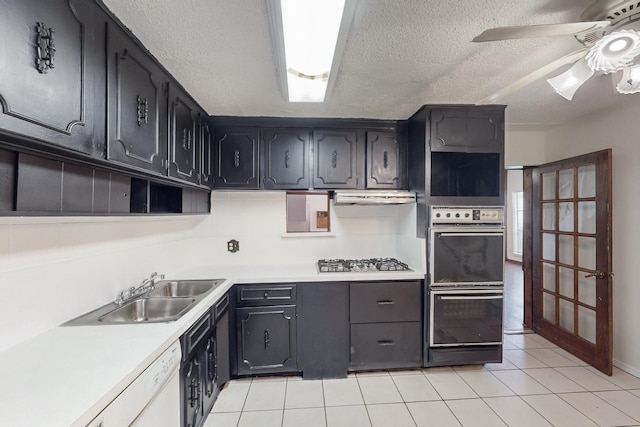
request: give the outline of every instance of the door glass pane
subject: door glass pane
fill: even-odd
[[[555,199],[556,191],[555,173],[546,173],[542,175],[542,200],[551,200]]]
[[[583,338],[594,344],[596,343],[596,311],[580,306],[578,309],[578,335]]]
[[[556,323],[555,318],[555,313],[556,311],[555,306],[555,302],[556,298],[552,295],[544,292],[543,297],[543,317],[550,322],[554,324]]]
[[[563,203],[559,203],[559,230],[562,231],[572,232],[574,229],[574,206],[573,202],[567,202]]]
[[[559,302],[559,326],[573,333],[574,331],[574,305],[572,302],[560,299]]]
[[[563,267],[559,267],[559,291],[561,295],[571,298],[574,298],[574,271],[571,269]]]
[[[543,233],[542,238],[543,249],[542,254],[543,259],[552,261],[556,261],[555,246],[555,234]]]
[[[595,197],[596,169],[595,165],[592,164],[578,168],[578,197],[580,198]]]
[[[559,172],[559,198],[564,199],[573,198],[574,194],[574,169],[567,169]]]
[[[596,305],[596,278],[594,277],[586,278],[584,272],[580,272],[578,275],[578,300],[583,303],[595,307]]]
[[[571,265],[573,265],[574,261],[574,237],[570,235],[558,235],[559,242],[558,259],[560,263]]]
[[[543,263],[543,288],[555,292],[556,288],[555,286],[556,282],[555,271],[555,266],[547,263]]]
[[[596,239],[591,237],[587,237],[580,236],[578,239],[578,266],[586,269],[595,270],[596,268]]]
[[[596,233],[596,202],[578,202],[578,232],[583,233]]]
[[[545,230],[555,230],[555,209],[556,203],[544,203],[542,206],[542,217],[543,215],[542,224],[542,228]]]

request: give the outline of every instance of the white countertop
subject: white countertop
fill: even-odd
[[[165,350],[176,340],[235,283],[248,283],[404,280],[424,279],[423,273],[418,271],[366,273],[318,273],[315,264],[304,265],[198,266],[187,269],[167,279],[228,279],[176,322],[125,325],[68,326],[54,328],[25,343],[0,353],[0,425],[6,426],[53,427],[84,426],[94,418]]]

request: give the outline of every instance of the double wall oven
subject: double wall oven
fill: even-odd
[[[484,207],[431,206],[430,210],[429,231],[429,265],[427,278],[424,361],[425,366],[439,366],[456,364],[502,362],[503,324],[504,266],[504,208],[500,206]]]

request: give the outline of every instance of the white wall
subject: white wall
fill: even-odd
[[[638,217],[640,210],[640,123],[637,116],[640,109],[640,98],[636,95],[618,95],[625,98],[621,100],[626,105],[591,116],[584,117],[566,125],[549,130],[546,135],[545,154],[548,162],[612,147],[613,163],[613,199],[612,203],[613,223],[613,270],[615,274],[613,281],[614,302],[613,306],[614,328],[614,363],[640,377],[640,335],[637,328],[640,323],[640,287],[638,281],[638,256],[640,252],[640,228]]]
[[[512,166],[533,166],[545,163],[545,127],[529,125],[506,125],[505,130],[505,164],[507,167]]]
[[[0,352],[113,300],[119,291],[139,283],[153,271],[172,275],[193,265],[314,263],[318,258],[345,257],[396,257],[423,271],[425,267],[424,240],[415,238],[415,205],[372,207],[331,207],[332,237],[284,238],[286,214],[284,192],[213,192],[212,215],[162,217],[32,218],[0,218]],[[233,254],[226,251],[226,242],[232,238],[240,241],[240,251]]]
[[[415,205],[373,206],[330,206],[331,233],[305,233],[305,237],[284,236],[286,229],[285,192],[244,191],[240,192],[214,192],[212,196],[212,214],[198,229],[198,247],[202,248],[196,255],[195,263],[212,265],[283,264],[313,263],[319,258],[334,258],[396,257],[418,268],[422,268],[426,260],[423,249],[424,241],[415,237]],[[232,239],[239,240],[240,251],[234,253],[228,252],[226,242]]]
[[[0,351],[4,350],[114,299],[119,291],[139,283],[154,271],[170,274],[181,269],[192,261],[192,247],[189,243],[195,226],[203,220],[202,216],[164,217],[59,218],[0,218]]]

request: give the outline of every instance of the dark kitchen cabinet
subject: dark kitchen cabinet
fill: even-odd
[[[349,282],[314,282],[301,284],[300,333],[300,366],[304,379],[345,378],[349,367]]]
[[[489,108],[481,107],[465,108],[435,108],[431,110],[430,151],[471,151],[494,152],[502,150],[504,143],[504,108]]]
[[[405,177],[406,173],[405,158],[405,144],[403,133],[391,132],[368,131],[367,136],[366,159],[366,187],[372,189],[401,189],[405,188]]]
[[[215,133],[215,139],[213,156],[215,167],[214,188],[259,189],[259,129],[248,127],[232,127],[230,128],[216,128]]]
[[[455,206],[504,206],[505,198],[504,140],[504,105],[425,105],[408,120],[407,162],[408,166],[408,189],[417,193],[417,236],[424,239],[429,224],[428,205]]]
[[[16,184],[17,160],[18,156],[17,153],[6,150],[0,149],[0,212],[15,211]]]
[[[202,387],[201,358],[199,353],[186,362],[181,369],[181,384],[182,416],[182,426],[187,427],[195,427],[200,425],[203,421],[202,404]]]
[[[0,81],[0,133],[23,136],[33,141],[40,141],[41,146],[51,144],[95,157],[103,157],[105,149],[104,134],[105,123],[100,120],[104,113],[103,92],[99,89],[104,86],[103,59],[100,55],[104,52],[104,32],[96,22],[97,8],[95,2],[76,0],[4,0],[0,17],[0,67],[2,74]]]
[[[204,114],[202,115],[199,125],[199,135],[200,133],[198,151],[199,170],[201,174],[200,184],[212,188],[214,187],[214,176],[213,147],[212,132]]]
[[[19,153],[17,163],[16,212],[65,213],[77,214],[88,213],[102,214],[111,213],[128,213],[130,208],[130,199],[131,179],[126,176],[111,172],[86,166],[27,154]]]
[[[408,281],[406,282],[353,282],[349,284],[350,320],[350,370],[356,370],[403,368],[419,367],[422,363],[422,287],[420,281]]]
[[[195,103],[181,90],[172,84],[169,91],[170,125],[170,152],[169,175],[193,183],[200,184],[200,166],[198,156],[201,143],[200,136],[202,114]]]
[[[265,373],[290,372],[297,372],[297,331],[296,306],[292,305],[277,306],[243,307],[237,309],[236,314],[238,345],[237,349],[238,359],[238,375],[249,375]]]
[[[314,157],[314,178],[313,183],[315,188],[342,189],[349,189],[362,188],[362,181],[359,177],[360,171],[358,167],[359,161],[364,156],[360,145],[363,143],[362,132],[354,130],[328,129],[313,129]]]
[[[151,57],[141,48],[115,23],[109,21],[107,25],[108,31],[108,118],[107,158],[112,161],[144,169],[163,176],[167,174],[168,120],[168,77]]]
[[[235,289],[237,307],[235,311],[236,367],[237,375],[249,375],[298,371],[297,344],[297,284],[256,284],[254,285],[237,285]]]
[[[262,163],[261,168],[263,187],[267,189],[308,189],[310,185],[310,130],[302,128],[281,128],[277,129],[262,129],[261,155]]]

